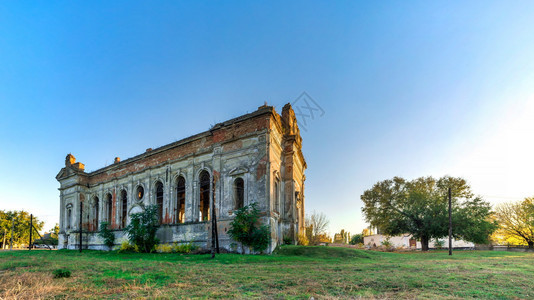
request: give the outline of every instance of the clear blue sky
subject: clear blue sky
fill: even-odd
[[[311,122],[303,136],[304,153],[308,163],[306,187],[306,210],[324,212],[330,220],[332,233],[344,228],[358,233],[366,226],[362,218],[360,195],[377,181],[399,176],[410,178],[429,175],[441,176],[446,174],[468,178],[476,193],[495,203],[534,196],[534,125],[534,3],[530,1],[449,1],[445,3],[411,2],[358,2],[188,1],[92,1],[83,3],[71,1],[11,1],[0,4],[0,209],[24,209],[47,221],[47,229],[59,220],[59,193],[55,176],[63,165],[66,153],[72,153],[91,171],[110,164],[115,156],[126,158],[208,129],[211,125],[254,110],[266,101],[279,109],[305,91],[321,105],[326,114]]]

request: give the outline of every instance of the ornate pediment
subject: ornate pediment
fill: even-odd
[[[229,172],[229,175],[232,176],[240,175],[244,174],[248,172],[248,169],[244,167],[237,167],[239,168],[235,168]]]
[[[56,179],[59,181],[70,176],[80,174],[84,174],[83,170],[76,169],[70,166],[69,166],[61,169],[59,173],[56,175]]]
[[[60,171],[56,176],[56,178],[58,181],[62,179],[70,176],[74,174],[73,170],[68,167],[65,167],[60,170]]]

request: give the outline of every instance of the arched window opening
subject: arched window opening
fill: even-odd
[[[199,177],[199,191],[200,195],[199,208],[199,221],[206,221],[210,220],[210,215],[209,217],[210,210],[209,206],[210,202],[209,198],[210,192],[210,174],[206,171],[202,171]]]
[[[77,212],[82,220],[78,220],[80,228],[77,229],[82,230],[84,229],[86,230],[88,229],[83,226],[88,227],[90,210],[90,205],[88,202],[86,207],[85,197],[84,194],[80,194],[79,197],[80,202],[79,203],[79,209]]]
[[[99,217],[99,198],[97,197],[96,196],[93,200],[93,209],[92,207],[93,213],[92,211],[93,219],[93,231],[98,231]]]
[[[144,188],[142,186],[138,186],[137,189],[137,199],[140,200],[143,198],[144,194]]]
[[[67,222],[66,227],[67,229],[71,229],[72,219],[72,210],[73,209],[69,208],[67,210]]]
[[[176,210],[176,214],[175,219],[177,223],[184,223],[185,221],[185,180],[183,176],[179,176],[177,180],[177,195]]]
[[[158,218],[159,224],[162,224],[163,222],[163,193],[164,195],[163,189],[163,185],[159,180],[156,184],[156,201],[158,212]]]
[[[236,178],[234,182],[234,207],[236,210],[244,207],[244,182],[242,178]]]
[[[107,209],[106,214],[107,212],[107,222],[109,227],[111,228],[112,216],[112,196],[109,192],[106,197],[106,201]]]
[[[126,227],[127,217],[127,192],[124,190],[122,190],[121,193],[122,215],[121,222],[121,228],[125,228]]]

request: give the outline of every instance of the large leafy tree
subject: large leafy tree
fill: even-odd
[[[361,197],[364,204],[362,210],[366,219],[372,226],[377,227],[386,235],[395,235],[409,233],[421,241],[423,251],[428,250],[428,244],[431,239],[444,237],[448,235],[448,189],[451,188],[452,199],[453,233],[454,238],[480,243],[485,243],[497,226],[494,222],[490,221],[491,207],[489,203],[484,201],[479,197],[474,196],[470,187],[464,179],[446,176],[438,179],[431,177],[423,177],[410,181],[397,177],[376,183],[371,189],[365,191]]]
[[[534,198],[525,198],[523,201],[506,203],[499,204],[496,208],[495,217],[499,224],[498,234],[503,237],[503,240],[509,243],[527,244],[529,248],[534,248]]]

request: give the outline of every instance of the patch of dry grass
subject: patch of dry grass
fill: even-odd
[[[60,294],[68,289],[66,281],[54,280],[51,274],[47,276],[39,272],[21,272],[17,270],[13,271],[5,271],[0,273],[0,297],[7,299],[31,299],[46,298]]]

